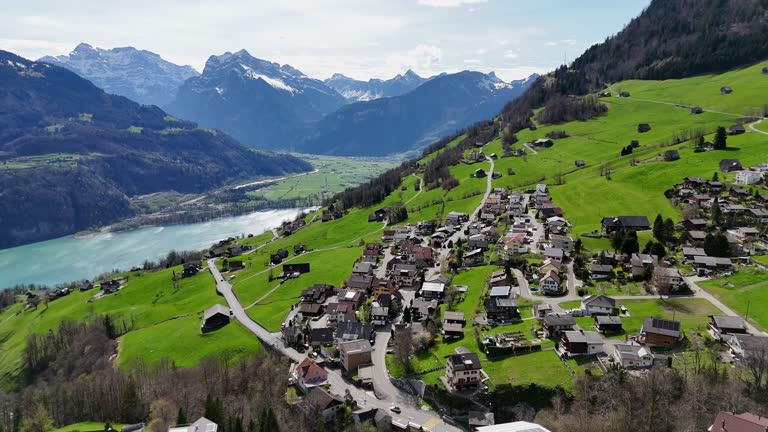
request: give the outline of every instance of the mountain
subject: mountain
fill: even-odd
[[[367,101],[387,97],[398,96],[410,92],[430,79],[428,78],[422,78],[410,69],[404,75],[399,74],[390,80],[371,79],[367,82],[353,79],[338,73],[325,80],[325,84],[334,89],[348,100],[353,101]]]
[[[190,66],[180,66],[162,59],[158,54],[130,47],[107,49],[95,48],[82,42],[68,55],[42,57],[38,61],[65,67],[110,93],[123,96],[143,104],[163,106],[171,102],[175,97],[177,91],[184,81],[200,74]]]
[[[196,121],[203,125],[225,130],[247,145],[269,148],[285,148],[286,139],[295,129],[320,118],[344,105],[346,101],[340,94],[319,80],[311,78],[289,65],[281,65],[252,57],[245,49],[238,52],[209,57],[201,76],[188,79],[179,90],[176,100],[168,106],[169,111],[176,115]]]
[[[492,73],[484,74],[479,72],[466,71],[458,73],[441,75],[430,80],[408,93],[398,96],[351,104],[315,123],[293,147],[299,152],[354,156],[380,156],[415,150],[437,140],[442,136],[454,132],[481,120],[493,117],[504,105],[524,92],[536,80],[537,74],[522,80],[505,83]]]
[[[291,156],[279,155],[247,148],[220,131],[198,129],[195,124],[169,116],[156,106],[142,106],[124,97],[109,94],[67,69],[41,62],[33,62],[8,52],[0,51],[0,221],[0,248],[65,235],[87,228],[109,224],[135,213],[127,197],[161,191],[200,192],[240,178],[279,175],[288,172],[302,172],[311,168],[307,163]]]

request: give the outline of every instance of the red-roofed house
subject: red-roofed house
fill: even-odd
[[[710,432],[766,432],[768,429],[768,418],[759,416],[749,413],[738,414],[721,411],[718,415],[713,423],[708,430]]]
[[[295,369],[292,374],[295,380],[297,385],[304,393],[308,393],[312,387],[320,386],[326,383],[328,376],[327,371],[309,358],[305,358]]]

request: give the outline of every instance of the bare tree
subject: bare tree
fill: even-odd
[[[414,352],[414,344],[412,332],[409,330],[395,332],[394,341],[394,353],[395,357],[401,364],[408,373],[412,372],[411,357]]]

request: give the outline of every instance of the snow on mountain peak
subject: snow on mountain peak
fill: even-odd
[[[258,73],[248,66],[244,64],[239,64],[245,72],[247,77],[254,80],[261,79],[269,85],[276,89],[286,91],[292,93],[290,94],[300,93],[301,91],[287,84],[280,78],[272,77],[262,74]]]

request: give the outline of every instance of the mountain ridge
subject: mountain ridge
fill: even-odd
[[[389,97],[398,96],[413,90],[434,77],[422,78],[409,68],[404,74],[399,74],[392,78],[387,80],[372,78],[367,81],[357,80],[346,76],[340,73],[336,73],[324,81],[329,87],[333,88],[348,100],[353,101],[368,101],[385,97]]]

